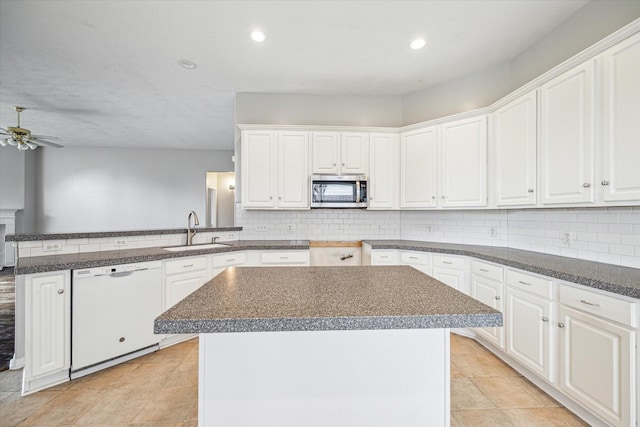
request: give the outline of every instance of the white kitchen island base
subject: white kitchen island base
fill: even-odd
[[[436,329],[407,329],[227,333],[200,334],[199,375],[199,426],[249,427],[356,426],[368,427],[411,426],[433,427],[449,425],[450,409],[449,328]]]

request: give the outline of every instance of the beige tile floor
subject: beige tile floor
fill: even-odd
[[[86,426],[177,426],[185,427],[197,425],[197,379],[198,343],[195,339],[44,391],[21,397],[19,392],[21,371],[0,371],[0,426],[52,426],[63,425]],[[451,426],[582,426],[586,425],[474,341],[457,335],[451,335],[451,403]]]

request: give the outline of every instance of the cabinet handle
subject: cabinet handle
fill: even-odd
[[[64,289],[60,289],[56,292],[59,294],[63,294],[64,293]]]
[[[479,270],[483,272],[489,272],[489,270],[481,268]]]
[[[529,283],[519,280],[518,283],[528,286],[533,286],[531,285],[533,284]]]
[[[452,262],[446,261],[442,261],[443,264],[449,264],[449,265],[454,263]]]
[[[233,262],[236,260],[234,259],[227,259],[226,262]]]
[[[410,256],[409,259],[412,259],[417,260],[418,258],[414,256]]]
[[[495,298],[494,296],[495,300],[499,300],[502,298],[499,296],[495,296]]]
[[[282,260],[286,260],[289,258],[286,256],[282,257],[279,258]]]
[[[564,328],[565,326],[565,324],[561,322],[559,322],[558,325],[559,328]]]
[[[600,305],[595,303],[591,303],[583,299],[584,300],[580,300],[581,303],[594,307],[600,307]]]
[[[193,267],[193,264],[189,264],[187,265],[183,265],[183,268]]]
[[[590,184],[588,183],[584,183],[583,186],[585,188],[589,188],[590,186]]]
[[[528,193],[533,193],[534,191],[534,189],[528,189],[528,191],[527,189]]]
[[[549,318],[544,316],[540,319],[544,322],[548,322],[549,319],[547,319]]]
[[[609,181],[603,180],[601,183],[602,186],[607,186],[609,185]]]

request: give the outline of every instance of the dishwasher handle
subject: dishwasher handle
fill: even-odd
[[[114,272],[109,274],[110,278],[111,277],[117,278],[130,276],[135,272],[133,271],[125,271],[123,272]],[[136,270],[139,271],[141,270]]]

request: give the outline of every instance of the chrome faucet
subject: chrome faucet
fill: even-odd
[[[187,238],[187,246],[188,246],[192,245],[193,237],[196,235],[197,231],[195,230],[195,226],[199,225],[199,220],[197,215],[195,211],[191,211],[188,216]],[[194,219],[194,229],[191,228],[191,222],[192,216]]]

